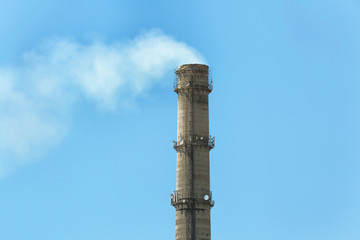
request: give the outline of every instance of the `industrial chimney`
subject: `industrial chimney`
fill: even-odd
[[[174,141],[174,147],[177,152],[177,179],[176,190],[171,196],[171,204],[176,208],[176,240],[211,240],[210,210],[214,205],[210,188],[209,152],[214,146],[214,138],[209,135],[209,124],[208,95],[212,90],[212,81],[209,81],[209,66],[200,64],[186,64],[179,67],[176,72],[177,77],[174,83],[174,90],[178,95],[177,141]]]

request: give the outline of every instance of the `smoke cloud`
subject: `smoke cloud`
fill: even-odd
[[[38,158],[49,149],[59,144],[66,135],[70,126],[72,109],[78,101],[89,100],[102,109],[114,111],[118,105],[135,99],[153,86],[168,78],[169,74],[175,67],[185,63],[203,63],[204,59],[198,52],[187,45],[159,31],[152,30],[127,42],[119,42],[108,44],[101,42],[95,42],[89,45],[85,45],[69,39],[58,39],[45,42],[42,48],[24,54],[23,64],[13,67],[0,67],[0,177],[7,174],[16,167],[26,164]]]

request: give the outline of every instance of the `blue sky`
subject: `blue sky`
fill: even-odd
[[[56,240],[175,239],[175,211],[170,205],[170,193],[176,188],[176,155],[171,143],[176,137],[177,97],[172,88],[173,71],[180,63],[201,62],[211,65],[215,88],[210,96],[210,133],[216,136],[216,147],[211,153],[211,183],[215,205],[212,211],[212,239],[283,240],[358,240],[360,236],[360,26],[360,2],[355,0],[281,1],[216,1],[212,0],[178,1],[137,1],[93,0],[87,1],[1,0],[0,8],[0,240]]]

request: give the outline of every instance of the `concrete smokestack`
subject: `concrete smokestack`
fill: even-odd
[[[176,208],[176,240],[211,240],[210,214],[210,210],[214,203],[210,189],[209,151],[214,147],[214,139],[209,134],[209,124],[208,95],[212,90],[212,83],[209,79],[209,66],[200,64],[186,64],[179,67],[176,72],[177,78],[174,84],[174,90],[178,95],[178,105],[177,140],[174,144],[177,154],[177,178],[176,191],[171,196],[171,204]]]

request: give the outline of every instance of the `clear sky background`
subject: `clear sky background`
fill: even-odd
[[[0,239],[9,240],[162,240],[175,239],[175,211],[170,205],[170,193],[176,189],[176,153],[171,144],[176,137],[177,97],[173,90],[174,69],[181,63],[200,62],[211,65],[215,88],[210,95],[210,133],[216,137],[216,147],[211,152],[211,186],[216,204],[212,211],[212,239],[269,240],[360,240],[360,2],[356,0],[244,1],[186,0],[182,1],[96,0],[81,1],[67,0],[0,0]]]

